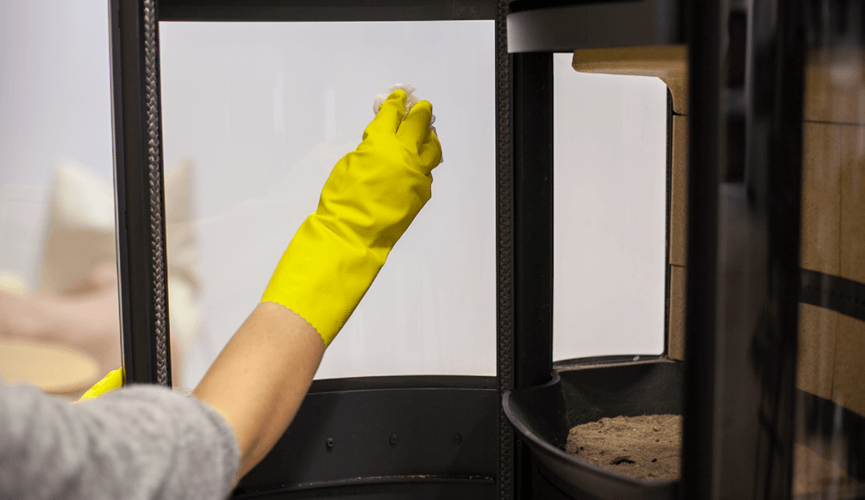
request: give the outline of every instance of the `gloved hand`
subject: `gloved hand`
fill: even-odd
[[[103,394],[122,387],[123,383],[124,375],[123,369],[121,368],[110,372],[101,380],[89,389],[79,400],[80,401],[97,398]]]
[[[316,329],[327,346],[346,322],[375,278],[390,251],[431,195],[432,169],[439,164],[442,155],[440,143],[429,125],[433,107],[426,100],[416,104],[405,116],[406,92],[397,89],[390,95],[364,133],[362,143],[337,163],[323,189],[317,210],[304,221],[283,255],[261,301],[278,303],[300,315]]]

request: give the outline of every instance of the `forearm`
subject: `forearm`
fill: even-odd
[[[325,348],[322,339],[313,327],[297,314],[278,304],[263,301],[253,312],[225,347],[193,393],[194,396],[209,404],[224,416],[236,433],[241,455],[241,465],[238,478],[243,476],[265,457],[285,431],[297,412],[322,358]]]
[[[441,147],[430,127],[432,107],[424,100],[406,112],[407,93],[399,89],[390,95],[366,130],[361,145],[338,162],[324,186],[316,211],[303,222],[283,255],[264,293],[263,300],[227,345],[193,394],[223,414],[236,433],[241,453],[241,478],[269,452],[296,414],[320,362],[327,344],[332,341],[370,286],[390,250],[431,196],[432,170],[441,160]]]

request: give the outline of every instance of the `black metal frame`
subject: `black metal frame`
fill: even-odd
[[[196,0],[159,0],[159,21],[216,21],[229,22],[233,21],[342,22],[403,21],[468,20],[494,20],[497,15],[497,3],[493,0],[414,0],[408,1],[386,0],[365,0],[361,2],[354,0]]]
[[[372,498],[426,499],[453,498],[496,498],[498,461],[493,450],[497,448],[499,400],[495,378],[463,376],[396,376],[322,380],[315,380],[295,419],[269,455],[242,480],[235,491],[235,498],[352,498],[365,495]]]
[[[122,359],[126,383],[155,383],[171,386],[170,346],[167,316],[168,306],[167,294],[161,135],[158,62],[158,32],[147,31],[158,29],[152,0],[145,7],[145,2],[110,0],[111,59],[115,168],[115,184],[117,235],[117,260],[120,294],[120,303]]]
[[[515,320],[515,292],[516,288],[514,268],[514,222],[515,184],[513,168],[512,111],[512,93],[511,58],[508,52],[506,17],[508,9],[507,0],[497,0],[496,32],[496,98],[497,108],[496,187],[497,196],[496,205],[497,335],[497,376],[499,401],[514,385],[514,368],[517,352],[514,340],[516,327]],[[512,429],[503,409],[499,406],[498,417],[498,496],[500,500],[513,500],[515,495],[514,453],[517,445]]]
[[[553,109],[553,62],[551,53],[519,53],[510,55],[511,73],[511,109],[513,148],[512,169],[514,181],[513,214],[513,313],[514,327],[513,384],[509,389],[528,387],[547,383],[552,375],[553,345]],[[525,443],[517,442],[514,451],[514,488],[516,499],[531,498],[531,467],[530,452]]]
[[[698,7],[692,6],[688,12],[689,78],[689,126],[688,255],[686,309],[686,332],[701,331],[707,340],[700,340],[692,335],[686,335],[686,373],[683,390],[686,402],[683,425],[682,498],[702,498],[711,499],[714,486],[712,482],[714,462],[710,459],[714,445],[712,427],[714,419],[715,386],[713,377],[715,369],[715,335],[717,266],[718,196],[720,150],[718,136],[720,132],[719,118],[721,71],[721,0],[708,0]],[[705,398],[706,403],[701,404],[700,398]],[[701,168],[690,168],[697,164]]]
[[[790,498],[791,491],[798,295],[804,41],[800,3],[765,0],[747,5],[737,2],[709,1],[690,10],[690,166],[686,366],[682,485],[682,498]],[[733,58],[736,32],[730,25],[743,15],[747,18],[747,48],[744,74],[737,78]],[[745,117],[745,151],[728,148],[737,117]]]
[[[672,44],[681,42],[682,2],[677,0],[605,1],[563,0],[511,0],[508,20],[510,52],[568,52],[578,49]]]
[[[515,337],[514,387],[526,387],[543,384],[549,380],[552,374],[553,270],[553,68],[552,53],[520,53],[511,55],[511,115],[514,125],[512,133],[514,189],[513,209],[514,271]]]

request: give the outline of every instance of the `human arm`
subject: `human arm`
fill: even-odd
[[[74,404],[46,395],[35,388],[26,386],[8,387],[0,381],[0,498],[88,500],[131,500],[218,499],[227,496],[239,463],[237,446],[233,431],[224,419],[204,403],[162,387],[134,386],[107,394],[95,400]]]
[[[313,327],[297,314],[278,304],[265,302],[259,304],[224,348],[192,395],[209,404],[220,412],[236,433],[241,455],[241,465],[237,477],[242,477],[264,458],[284,432],[295,415],[309,387],[325,351],[324,343]]]
[[[326,347],[348,318],[372,282],[393,246],[429,198],[432,179],[430,172],[441,160],[441,148],[436,135],[430,129],[431,105],[424,101],[415,105],[407,117],[405,111],[406,93],[400,90],[393,93],[365,132],[363,142],[335,166],[325,186],[317,209],[301,226],[282,258],[264,294],[263,300],[225,348],[193,394],[224,415],[237,434],[242,456],[241,477],[265,456],[288,427],[305,395]]]
[[[132,387],[72,406],[27,388],[0,389],[0,498],[138,499],[217,498],[226,494],[233,482],[262,459],[282,435],[299,407],[327,344],[339,330],[369,286],[396,241],[429,197],[430,172],[442,155],[435,135],[428,132],[430,105],[419,103],[404,122],[405,93],[397,94],[368,128],[361,146],[337,165],[323,192],[319,209],[302,226],[277,268],[262,301],[224,349],[191,398],[157,387]],[[320,265],[302,266],[308,256],[325,256]]]

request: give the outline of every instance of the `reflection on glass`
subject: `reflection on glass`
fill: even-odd
[[[56,392],[75,392],[99,374],[118,368],[120,364],[120,348],[114,227],[114,203],[111,184],[99,178],[87,167],[67,160],[56,164],[48,187],[30,184],[6,184],[0,187],[2,246],[0,252],[2,279],[0,294],[0,341],[7,342],[4,349],[4,378],[26,380]],[[63,386],[65,379],[69,390],[52,389],[56,385]],[[49,346],[66,348],[65,354]]]
[[[112,183],[83,165],[65,159],[54,167],[50,186],[46,191],[34,186],[11,184],[0,186],[3,237],[0,252],[0,338],[8,343],[0,354],[0,364],[5,364],[4,378],[27,380],[54,392],[75,394],[121,364],[116,256],[115,215]],[[187,349],[188,332],[199,318],[188,311],[196,284],[196,270],[188,264],[190,232],[186,215],[188,198],[170,195],[182,190],[188,177],[188,167],[183,165],[166,174],[166,231],[174,237],[168,246],[171,275],[168,286],[175,299],[170,305],[170,318],[177,331],[172,331],[172,361],[178,369]],[[180,372],[174,381],[175,386],[184,386]],[[55,347],[66,348],[65,354]]]
[[[46,7],[39,2],[4,4],[0,12],[0,31],[3,35],[3,49],[0,56],[0,156],[0,377],[6,381],[32,383],[49,392],[75,398],[106,373],[121,365],[115,254],[110,100],[106,3],[86,2],[74,5]],[[44,43],[55,38],[62,31],[65,43]]]
[[[576,73],[571,66],[572,54],[555,54],[554,59],[555,106],[554,121],[555,174],[554,215],[554,356],[556,360],[605,355],[661,354],[664,350],[664,339],[667,166],[667,86],[657,78]]]
[[[493,22],[342,23],[160,23],[160,31],[165,167],[189,164],[188,184],[178,193],[166,189],[166,196],[187,200],[182,236],[168,227],[168,245],[180,237],[188,240],[179,246],[184,262],[169,249],[169,279],[183,272],[188,285],[184,292],[170,289],[169,304],[178,304],[178,292],[187,294],[189,359],[184,368],[186,384],[194,385],[233,333],[257,304],[282,252],[305,217],[316,209],[319,193],[336,161],[360,143],[364,129],[373,117],[373,98],[395,83],[406,82],[418,87],[417,95],[432,102],[446,161],[433,172],[432,198],[391,253],[387,262],[355,313],[329,348],[316,377],[424,374],[495,374],[495,127]],[[176,337],[179,315],[171,316],[171,333]]]
[[[796,452],[794,456],[794,493],[800,498],[840,499],[865,497],[865,300],[865,252],[865,116],[862,90],[865,86],[865,55],[862,48],[862,19],[857,6],[840,3],[818,1],[807,4],[808,37],[809,45],[805,58],[802,194],[800,265],[805,276],[811,278],[804,292],[811,295],[800,304],[797,377]]]

